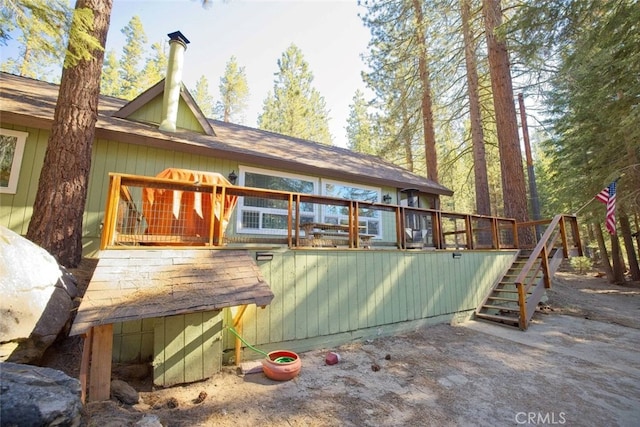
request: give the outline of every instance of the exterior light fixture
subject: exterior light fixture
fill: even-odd
[[[256,252],[255,257],[257,262],[258,261],[271,261],[273,258],[273,253],[265,252]]]
[[[383,197],[383,202],[386,204],[390,204],[392,199],[392,198],[389,194],[385,194]]]
[[[228,179],[231,184],[235,185],[238,177],[235,173],[234,169],[228,176]]]
[[[458,252],[454,252],[453,251],[452,256],[454,259],[458,259],[462,257],[462,253]]]

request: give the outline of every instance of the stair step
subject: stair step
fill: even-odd
[[[476,313],[475,317],[483,319],[498,322],[505,322],[512,323],[518,325],[519,323],[519,318],[515,317],[508,316],[494,315],[483,313]]]
[[[495,288],[492,293],[499,293],[514,294],[518,294],[518,290],[517,289],[513,289]],[[526,296],[532,295],[530,291],[526,293]]]
[[[520,311],[518,306],[516,307],[495,305],[492,305],[486,304],[482,306],[482,309],[491,309],[503,311],[518,312]]]
[[[518,299],[513,298],[501,297],[494,296],[490,296],[486,298],[489,300],[501,301],[505,301],[518,302]]]
[[[516,288],[517,290],[516,282],[502,282],[498,283],[498,286],[509,286],[511,288]]]

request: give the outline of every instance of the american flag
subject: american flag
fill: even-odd
[[[595,196],[596,199],[606,204],[606,220],[605,222],[606,228],[611,235],[615,234],[616,230],[615,207],[616,194],[617,180],[615,180]]]

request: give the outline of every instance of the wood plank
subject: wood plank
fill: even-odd
[[[320,271],[319,260],[327,258],[325,256],[321,256],[317,253],[307,253],[307,274],[305,278],[306,284],[306,295],[305,299],[306,305],[306,329],[303,337],[318,336],[319,334],[319,309],[320,299],[318,295],[318,283],[321,275]]]
[[[89,401],[100,401],[109,400],[110,396],[111,369],[112,357],[113,329],[112,323],[107,325],[97,326],[93,328],[93,337],[91,345],[91,362],[89,382]]]
[[[165,317],[155,319],[154,326],[154,343],[153,376],[153,384],[160,385],[165,383],[165,351],[166,343],[164,329],[165,331]]]
[[[341,276],[348,276],[348,268],[343,257],[342,252],[335,252],[331,258],[331,263],[328,272],[327,281],[329,286],[328,291],[330,300],[329,309],[329,330],[331,334],[347,331],[349,330],[349,288],[347,282],[341,280]]]
[[[377,311],[378,311],[377,306],[382,303],[381,291],[382,292],[380,283],[376,279],[380,273],[378,270],[380,267],[374,259],[368,259],[368,257],[364,263],[367,267],[362,276],[367,284],[367,309],[368,317],[366,326],[371,327],[377,324],[384,317],[379,317]],[[362,264],[362,258],[357,255],[358,264]]]
[[[81,402],[86,404],[88,381],[89,375],[89,371],[91,356],[92,341],[93,335],[93,327],[83,336],[83,349],[80,370],[79,377],[81,388]]]
[[[222,311],[211,311],[203,313],[203,335],[202,339],[203,351],[203,379],[209,378],[220,371],[222,367],[222,357],[223,349],[222,342],[223,320]]]
[[[165,318],[165,323],[164,334],[165,338],[164,359],[164,377],[163,386],[168,386],[183,383],[185,382],[185,368],[184,364],[185,356],[185,338],[184,334],[185,322],[185,315],[177,315]]]
[[[205,362],[203,345],[204,325],[204,313],[192,313],[184,315],[184,327],[183,331],[184,337],[184,382],[188,383],[204,379],[204,366]]]
[[[361,307],[359,304],[359,291],[357,275],[357,271],[358,266],[356,258],[357,253],[350,251],[346,251],[341,254],[340,259],[345,261],[346,269],[342,270],[340,282],[346,286],[348,290],[348,302],[345,308],[348,318],[348,323],[344,331],[356,330],[359,328],[360,316],[361,311],[355,307]]]
[[[300,260],[300,256],[296,253],[286,257],[282,265],[283,274],[282,281],[282,292],[278,296],[281,301],[282,329],[282,341],[289,341],[295,339],[296,333],[296,325],[295,321],[296,313],[296,287],[299,268],[296,261]],[[272,323],[276,321],[278,319],[273,319]]]
[[[330,269],[333,267],[333,258],[335,254],[332,253],[327,256],[317,258],[317,270],[318,276],[316,288],[318,317],[317,331],[317,335],[329,335],[331,327],[330,325],[336,317],[334,310],[338,308],[336,287],[329,280]]]

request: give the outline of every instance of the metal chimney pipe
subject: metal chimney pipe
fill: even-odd
[[[163,131],[172,132],[176,132],[176,125],[182,79],[182,75],[184,54],[189,40],[179,31],[168,34],[170,47],[166,78],[165,79],[162,113],[162,120],[159,129]]]

